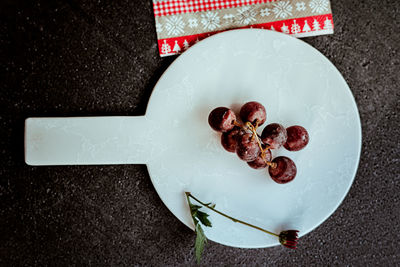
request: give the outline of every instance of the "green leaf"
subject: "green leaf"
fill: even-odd
[[[191,213],[193,219],[194,221],[197,216],[197,211],[195,211]]]
[[[190,207],[193,209],[198,209],[202,207],[202,206],[194,204],[190,204]]]
[[[198,218],[203,225],[208,227],[212,227],[212,225],[208,218],[209,215],[206,213],[199,210],[198,209],[196,217]]]
[[[190,201],[189,201],[189,205],[192,218],[194,222],[195,226],[197,225],[199,221],[195,218],[198,216],[198,211],[201,207],[202,206],[195,205],[190,203]]]
[[[201,208],[201,206],[189,203],[190,208],[192,213],[196,211]]]
[[[212,225],[208,218],[210,216],[205,212],[199,210],[203,207],[202,206],[196,205],[191,203],[188,193],[186,193],[188,202],[190,209],[191,214],[195,227],[196,236],[195,247],[195,254],[197,262],[199,265],[201,258],[201,256],[204,250],[205,244],[207,243],[207,239],[201,226],[201,224],[208,227],[212,227]],[[215,204],[209,203],[208,202],[207,206],[215,207]]]
[[[190,208],[192,217],[195,224],[196,226],[199,220],[203,225],[208,227],[212,227],[212,225],[210,221],[209,221],[207,217],[209,216],[208,214],[204,212],[199,210],[201,207],[201,206],[189,203]]]
[[[195,250],[195,254],[198,265],[199,264],[201,260],[201,256],[204,250],[205,244],[207,243],[207,239],[200,224],[197,224],[196,227],[196,233]]]

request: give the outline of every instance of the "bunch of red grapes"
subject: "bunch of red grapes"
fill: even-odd
[[[208,121],[210,125],[214,130],[222,133],[221,138],[221,145],[228,151],[237,154],[239,158],[246,162],[251,168],[260,169],[268,167],[268,171],[272,179],[276,182],[282,184],[290,182],[295,178],[297,171],[295,163],[289,158],[284,156],[280,156],[272,159],[271,149],[277,149],[283,146],[290,151],[298,151],[304,148],[309,142],[309,135],[305,128],[297,125],[286,128],[280,124],[276,123],[271,123],[264,128],[261,135],[257,134],[257,128],[265,123],[266,119],[266,111],[264,106],[258,102],[252,101],[243,105],[240,110],[240,118],[243,123],[237,120],[237,117],[231,109],[224,107],[219,107],[212,110],[208,117]]]

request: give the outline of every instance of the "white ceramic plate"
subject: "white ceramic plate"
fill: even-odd
[[[26,121],[25,145],[27,163],[33,165],[86,164],[122,164],[143,163],[147,164],[151,179],[161,199],[176,217],[188,226],[193,228],[184,193],[189,191],[203,201],[216,203],[218,209],[233,216],[277,233],[285,229],[299,229],[301,236],[315,228],[332,214],[348,192],[356,173],[361,149],[361,127],[357,108],[349,87],[335,67],[318,51],[304,42],[286,35],[270,31],[249,29],[224,32],[201,41],[176,59],[160,79],[153,91],[145,117],[49,118],[33,118]],[[267,111],[267,123],[278,122],[287,127],[296,124],[304,126],[310,134],[310,142],[306,148],[298,152],[288,152],[284,148],[273,152],[273,156],[286,155],[295,161],[298,171],[296,180],[284,185],[276,184],[270,178],[266,170],[255,170],[250,168],[234,154],[226,152],[220,144],[220,136],[209,127],[207,120],[209,112],[215,107],[226,106],[238,111],[241,105],[253,100],[263,103]],[[208,239],[225,245],[247,248],[267,247],[277,245],[278,240],[261,232],[233,222],[208,210],[213,227],[204,229]]]
[[[151,117],[162,116],[167,125],[159,134],[164,136],[169,130],[174,141],[167,142],[173,146],[163,148],[165,152],[160,160],[149,162],[148,167],[154,186],[167,207],[185,224],[192,227],[191,219],[184,201],[183,192],[188,191],[206,202],[214,202],[221,211],[259,226],[277,232],[284,229],[299,229],[301,236],[315,228],[330,216],[337,208],[347,193],[355,176],[359,160],[361,144],[361,129],[357,106],[347,84],[333,64],[314,48],[302,41],[283,34],[262,30],[236,30],[218,34],[201,42],[176,59],[159,81],[151,98],[147,115]],[[278,122],[287,127],[298,124],[309,130],[310,142],[304,150],[297,152],[288,152],[284,148],[273,152],[274,156],[285,155],[293,159],[297,165],[298,173],[294,181],[284,185],[273,183],[266,170],[252,170],[234,154],[224,151],[220,143],[220,135],[212,131],[207,122],[209,112],[215,107],[226,106],[238,111],[241,105],[252,100],[258,101],[267,108],[267,123]],[[247,248],[269,247],[279,244],[277,239],[207,211],[210,215],[214,227],[205,229],[207,237],[216,242],[231,246]]]

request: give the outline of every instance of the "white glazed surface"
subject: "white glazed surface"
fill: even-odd
[[[146,115],[149,119],[160,122],[153,141],[159,145],[160,153],[148,162],[148,168],[153,184],[164,203],[182,222],[193,228],[183,192],[188,191],[206,202],[214,202],[221,211],[259,226],[277,232],[284,229],[299,229],[301,236],[315,228],[331,215],[346,195],[356,174],[361,148],[361,129],[358,111],[349,87],[335,67],[318,51],[302,41],[279,33],[261,30],[235,30],[216,35],[197,44],[178,58],[163,75],[154,89]],[[273,156],[286,155],[293,159],[297,165],[298,173],[294,181],[285,185],[276,184],[270,179],[266,170],[252,170],[234,154],[224,151],[220,143],[220,135],[210,129],[207,122],[209,112],[215,107],[226,106],[238,111],[242,104],[254,100],[266,106],[268,123],[278,122],[287,127],[296,124],[304,126],[310,134],[310,142],[306,148],[298,152],[289,152],[282,148],[273,152]],[[208,239],[225,245],[247,248],[267,247],[277,245],[278,240],[261,232],[233,222],[208,210],[213,228],[204,227]]]
[[[184,193],[188,191],[206,202],[214,202],[220,210],[237,218],[278,233],[285,229],[298,229],[301,237],[318,226],[334,212],[349,190],[356,173],[361,149],[361,129],[358,111],[353,97],[345,81],[335,67],[318,51],[302,41],[286,35],[270,31],[249,29],[224,32],[201,41],[176,59],[160,79],[153,91],[145,116],[139,117],[51,118],[34,118],[26,120],[25,137],[25,155],[27,164],[34,165],[103,164],[123,164],[146,163],[154,186],[162,200],[175,216],[189,227],[193,228]],[[289,152],[282,148],[273,152],[273,156],[286,155],[293,159],[297,166],[298,174],[293,182],[283,185],[273,183],[266,170],[255,170],[250,168],[234,154],[226,152],[220,144],[220,135],[210,128],[207,121],[209,112],[215,107],[226,106],[238,111],[241,105],[252,100],[262,103],[267,109],[267,123],[278,122],[287,127],[296,124],[304,126],[309,132],[310,142],[306,148],[298,152]],[[278,240],[261,232],[233,222],[208,210],[213,227],[204,229],[208,239],[225,245],[247,248],[267,247],[277,245]]]

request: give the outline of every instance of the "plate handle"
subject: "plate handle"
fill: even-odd
[[[81,117],[33,118],[25,119],[25,162],[29,165],[89,165],[122,164],[142,164],[146,163],[154,149],[152,147],[152,132],[149,127],[150,123],[145,116],[139,116],[129,117],[125,116],[123,117]]]

